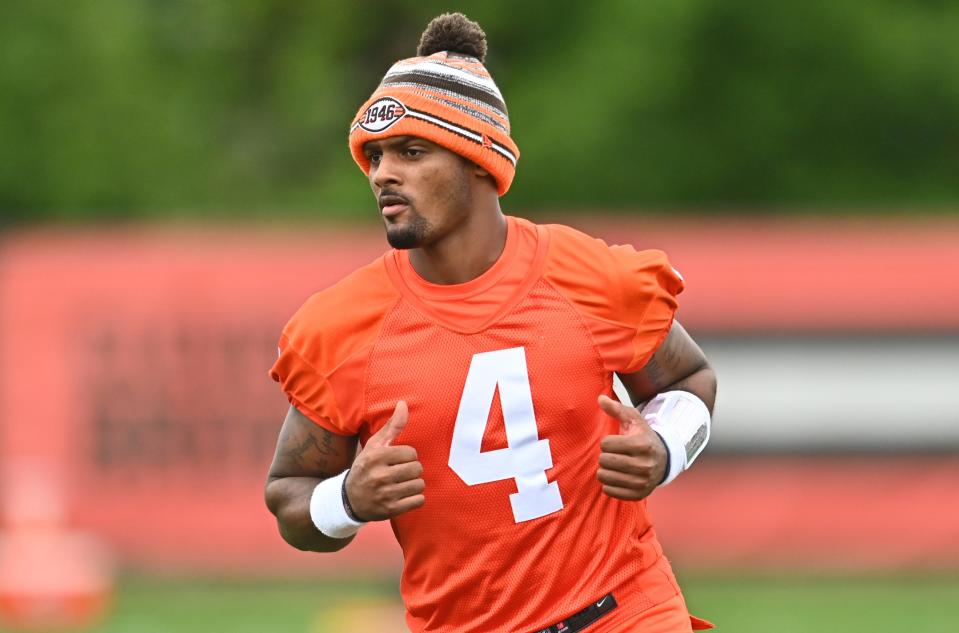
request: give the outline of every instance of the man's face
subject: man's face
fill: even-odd
[[[470,210],[472,164],[451,151],[424,139],[410,136],[400,136],[367,142],[362,149],[370,162],[369,181],[377,199],[386,228],[388,241],[392,247],[400,249],[418,248],[432,244],[461,224]]]

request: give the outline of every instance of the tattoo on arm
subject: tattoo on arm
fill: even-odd
[[[667,366],[672,367],[676,366],[688,353],[687,347],[688,337],[676,334],[672,330],[666,339],[663,352],[663,356],[664,362]]]
[[[662,367],[654,355],[646,365],[643,370],[652,386],[657,389],[662,386],[664,371]]]
[[[681,390],[698,394],[707,391],[703,376],[712,371],[703,352],[679,323],[674,322],[671,330],[660,346],[642,369],[632,374],[619,375],[634,402],[641,403],[664,391]]]
[[[322,437],[322,446],[317,447],[322,454],[330,456],[336,456],[337,452],[332,443],[333,437],[333,433],[325,429],[322,429],[323,432]]]
[[[684,331],[680,331],[673,329],[666,338],[663,344],[653,357],[647,366],[647,373],[650,380],[658,391],[668,387],[679,388],[680,381],[671,383],[669,378],[683,372],[684,367],[689,364],[689,356],[692,350],[689,349],[688,338]]]
[[[290,455],[300,463],[303,455],[313,448],[322,455],[329,456],[334,456],[337,454],[335,449],[332,445],[332,433],[326,429],[318,428],[322,439],[318,442],[315,435],[311,434],[304,438],[301,443],[290,451]]]
[[[345,439],[308,420],[291,420],[287,419],[281,431],[273,464],[271,468],[271,478],[278,478],[286,476],[308,476],[324,478],[334,476],[348,466],[351,455],[344,444]]]
[[[335,458],[337,453],[332,444],[332,432],[317,426],[318,433],[312,433],[308,435],[296,446],[289,452],[289,456],[302,468],[315,469],[330,476],[337,473],[330,473],[329,463],[331,458]],[[319,441],[316,439],[319,434]]]
[[[312,436],[307,436],[299,446],[295,447],[288,452],[288,455],[294,459],[298,464],[302,464],[302,458],[305,452],[312,446],[317,446],[315,438]]]
[[[337,551],[353,539],[331,539],[317,530],[310,515],[309,504],[317,482],[337,475],[349,466],[356,453],[357,438],[332,433],[291,406],[281,428],[273,460],[268,473],[264,494],[267,506],[277,519],[280,532],[284,539],[298,549],[316,551]]]

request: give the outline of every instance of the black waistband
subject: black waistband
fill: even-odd
[[[536,631],[535,633],[575,633],[582,630],[614,609],[617,605],[612,593],[608,593],[578,612],[548,627]]]

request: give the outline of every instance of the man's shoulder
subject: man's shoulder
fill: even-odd
[[[547,277],[559,280],[568,278],[570,274],[578,278],[583,274],[594,278],[598,273],[601,277],[611,272],[612,256],[612,247],[606,242],[575,228],[561,224],[541,224],[542,229],[548,234],[549,244],[545,272]]]
[[[296,347],[301,349],[315,346],[319,339],[326,339],[325,348],[330,342],[349,340],[355,342],[372,338],[386,314],[400,296],[387,275],[384,260],[387,254],[354,271],[336,283],[310,296],[288,322],[283,332],[285,338]]]
[[[552,239],[556,239],[577,242],[589,242],[596,241],[605,243],[581,230],[568,225],[556,223],[547,223],[538,225],[545,228],[550,234]]]
[[[559,224],[542,225],[549,232],[550,238],[549,270],[555,271],[574,271],[609,274],[615,271],[629,272],[633,268],[651,265],[658,267],[668,260],[664,251],[656,249],[637,250],[632,244],[611,244],[604,240],[572,227]]]
[[[677,294],[682,290],[681,278],[671,266],[665,253],[656,249],[639,250],[628,244],[612,244],[571,227],[554,224],[544,225],[549,232],[549,250],[544,271],[544,278],[574,304],[593,315],[608,319],[619,319],[613,315],[625,306],[635,310],[638,303],[648,300],[660,286],[666,286],[670,293]]]
[[[385,258],[391,255],[387,253],[378,257],[373,261],[355,270],[332,285],[313,294],[304,304],[304,308],[319,309],[325,311],[334,305],[345,309],[339,313],[329,317],[341,318],[356,310],[362,310],[372,304],[378,304],[396,297],[397,293],[389,279],[386,269]]]

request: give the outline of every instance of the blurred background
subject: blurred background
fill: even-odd
[[[462,10],[485,27],[490,45],[487,65],[506,98],[521,161],[503,210],[544,222],[564,222],[618,243],[665,250],[688,281],[678,316],[713,360],[720,382],[713,441],[694,469],[650,499],[654,520],[693,611],[730,631],[953,631],[951,603],[959,593],[959,3],[937,0],[812,0],[778,3],[750,0],[446,3],[422,0],[380,4],[289,0],[16,0],[0,3],[0,630],[76,628],[94,631],[404,631],[398,599],[399,554],[388,525],[369,525],[349,548],[334,556],[304,554],[284,545],[262,500],[262,487],[287,402],[267,376],[282,325],[306,297],[376,257],[387,248],[371,193],[346,148],[347,123],[393,61],[411,55],[428,20],[446,10]]]

